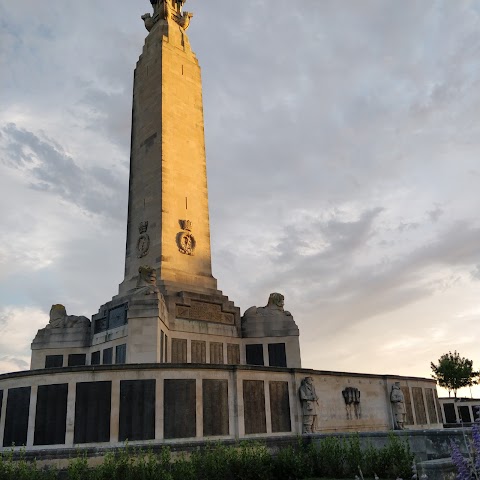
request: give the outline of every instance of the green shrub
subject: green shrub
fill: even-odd
[[[315,477],[340,478],[351,478],[359,474],[359,467],[365,478],[373,478],[376,473],[381,478],[409,478],[414,457],[408,445],[391,432],[386,445],[378,450],[370,444],[361,449],[359,434],[342,439],[333,436],[324,438],[315,443],[305,444],[303,439],[299,438],[297,444],[280,450],[274,457],[264,444],[259,442],[243,442],[234,446],[226,446],[220,443],[208,445],[205,449],[194,452],[189,458],[183,455],[173,460],[169,448],[165,446],[158,454],[140,449],[136,450],[126,446],[105,455],[102,464],[94,468],[90,468],[85,454],[79,453],[76,458],[70,460],[67,470],[62,477],[71,480],[279,480],[297,480]],[[14,460],[14,452],[10,451],[0,456],[0,480],[57,480],[58,472],[54,469],[38,469],[36,462],[27,462],[24,451],[20,453],[20,458]]]

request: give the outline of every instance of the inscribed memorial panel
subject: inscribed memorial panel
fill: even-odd
[[[212,380],[206,379],[202,381],[203,401],[203,436],[210,436],[229,435],[229,420],[228,397],[228,380]]]
[[[281,432],[290,432],[291,428],[290,405],[289,401],[288,382],[276,381],[269,382],[270,398],[271,421],[272,425],[272,433]]]
[[[243,383],[244,419],[245,423],[245,434],[266,433],[266,419],[265,400],[264,381],[256,380],[244,380]]]
[[[97,382],[84,382],[76,384],[75,422],[74,429],[74,443],[79,443],[108,442],[110,438],[111,393],[111,381],[99,381]]]
[[[237,344],[227,344],[227,363],[230,365],[239,365],[240,363],[240,346]]]
[[[412,392],[417,424],[423,424],[423,425],[427,424],[426,412],[422,389],[421,387],[412,387]]]
[[[86,354],[69,354],[68,357],[68,365],[69,367],[74,366],[82,366],[86,365]]]
[[[196,436],[196,379],[181,380],[165,379],[164,382],[164,438],[188,438]]]
[[[35,422],[34,445],[53,445],[65,443],[67,404],[68,388],[68,384],[55,384],[51,385],[42,385],[38,387]]]
[[[130,441],[155,439],[155,390],[156,382],[153,378],[152,380],[126,380],[120,382],[120,403],[119,426],[119,441],[124,441],[128,439]]]
[[[200,341],[192,340],[191,345],[191,363],[204,364],[206,363],[206,342],[204,341]]]
[[[263,346],[262,344],[247,344],[246,347],[246,361],[247,365],[257,365],[262,366],[264,365]]]
[[[18,446],[22,446],[26,444],[27,440],[31,387],[8,388],[3,445],[5,447],[9,447],[13,445]]]
[[[401,389],[404,395],[406,411],[406,425],[414,425],[414,422],[412,406],[411,400],[410,389],[408,386],[401,386]]]
[[[210,345],[210,364],[224,364],[223,351],[223,344],[219,342],[211,342]]]
[[[171,363],[187,363],[187,340],[185,339],[172,338],[171,343],[171,349],[172,347],[171,356]]]
[[[268,344],[269,366],[282,367],[287,367],[286,356],[286,352],[285,343],[276,343],[274,344]]]
[[[45,368],[56,368],[63,367],[63,355],[47,355],[45,361]]]

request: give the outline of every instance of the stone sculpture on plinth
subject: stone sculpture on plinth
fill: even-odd
[[[302,381],[299,390],[300,399],[302,404],[303,422],[303,434],[308,434],[315,433],[317,424],[317,420],[316,405],[318,405],[318,397],[315,390],[312,377],[305,377]]]
[[[87,328],[90,327],[90,321],[87,317],[83,316],[67,315],[66,309],[64,305],[58,304],[54,304],[51,308],[50,313],[50,317],[49,324],[45,328],[49,329],[52,328],[61,328],[78,327],[82,326]]]
[[[405,425],[406,413],[405,400],[404,395],[400,387],[400,382],[396,382],[392,387],[390,398],[394,419],[394,429],[399,430],[404,430]]]
[[[270,336],[299,335],[299,330],[290,312],[284,310],[284,296],[279,293],[271,293],[269,297],[266,307],[259,307],[253,306],[247,309],[244,314],[242,320],[242,330],[245,336],[253,337],[256,336]]]

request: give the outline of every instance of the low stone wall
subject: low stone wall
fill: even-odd
[[[433,395],[433,381],[428,379],[267,367],[181,364],[126,364],[122,365],[89,366],[46,369],[0,375],[0,450],[25,445],[27,451],[120,447],[127,439],[131,445],[172,445],[205,440],[235,441],[241,439],[293,436],[302,434],[303,412],[298,392],[303,379],[311,376],[318,397],[316,430],[321,432],[388,431],[394,426],[389,394],[393,384],[399,381],[408,398],[412,428],[439,428],[438,416]],[[360,392],[355,408],[345,403],[344,392],[348,387]]]
[[[463,453],[467,454],[467,445],[471,436],[471,429],[467,428],[459,429],[412,430],[397,431],[388,433],[384,432],[358,432],[362,448],[370,444],[376,448],[382,448],[388,441],[388,436],[392,434],[404,441],[407,441],[418,462],[434,460],[446,458],[450,458],[451,454],[451,441],[455,442]],[[333,436],[341,438],[345,438],[352,434],[341,433],[336,434],[318,434],[306,437],[305,441],[316,443],[329,436]]]

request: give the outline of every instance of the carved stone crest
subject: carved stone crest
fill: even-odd
[[[177,241],[178,247],[180,252],[184,254],[193,256],[196,244],[195,238],[191,232],[192,226],[192,222],[189,220],[180,220],[181,229],[185,230],[177,235]]]
[[[139,233],[140,235],[137,241],[137,257],[140,258],[144,257],[148,253],[150,245],[150,236],[146,233],[148,228],[148,221],[140,222],[139,229]]]

